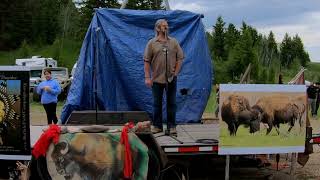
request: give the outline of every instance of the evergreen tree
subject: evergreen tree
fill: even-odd
[[[268,75],[268,79],[267,83],[272,84],[276,83],[275,82],[275,68],[271,67],[269,67]]]
[[[229,73],[233,75],[233,79],[238,80],[249,64],[251,63],[252,67],[252,69],[251,73],[252,77],[257,77],[258,70],[257,53],[256,49],[252,46],[253,42],[250,30],[246,29],[242,34],[236,44],[229,57],[230,64],[228,68],[229,72]]]
[[[220,15],[217,19],[217,21],[214,27],[214,30],[212,34],[213,40],[213,47],[212,51],[214,56],[212,57],[216,60],[226,60],[225,45],[225,34],[224,29],[225,23]]]
[[[226,54],[230,54],[229,53],[232,49],[236,43],[239,39],[240,35],[240,33],[231,22],[228,26],[228,27],[225,34],[225,48]]]
[[[83,38],[88,28],[94,14],[95,8],[119,8],[120,6],[120,5],[117,0],[83,0],[83,1],[78,3],[78,6],[82,7],[79,10],[80,14],[80,18],[81,30],[79,31],[79,35],[80,33]]]
[[[0,2],[0,50],[6,50],[15,48],[19,47],[23,40],[29,40],[32,30],[30,22],[31,18],[31,13],[29,5],[30,5],[29,1],[21,0],[5,0]]]
[[[0,49],[7,49],[16,48],[20,46],[21,42],[25,40],[29,43],[40,42],[37,44],[51,44],[55,39],[58,33],[60,32],[59,17],[61,9],[61,4],[65,2],[61,0],[54,1],[50,0],[14,0],[10,1],[4,1],[0,6],[0,17],[1,21],[0,36]]]
[[[304,46],[300,37],[297,35],[292,38],[287,34],[286,34],[281,44],[280,49],[281,50],[280,54],[281,61],[281,65],[289,69],[290,65],[295,64],[298,62],[303,66],[306,66],[307,62],[310,62],[310,59],[308,53],[304,50]],[[294,62],[295,58],[297,62]]]
[[[252,40],[252,46],[255,46],[259,44],[261,39],[262,39],[262,36],[258,35],[258,33],[256,29],[250,26],[247,26],[246,31],[248,31],[250,33]]]
[[[302,66],[306,66],[306,63],[310,61],[308,53],[305,52],[303,43],[302,42],[301,38],[297,35],[295,35],[292,40],[292,52],[295,58],[297,58]]]
[[[272,65],[273,61],[273,60],[278,59],[279,55],[277,44],[275,40],[274,35],[272,31],[270,31],[270,32],[267,39],[267,53],[265,66],[266,64],[269,68]]]
[[[128,0],[128,2],[126,6],[127,9],[131,9],[148,10],[155,10],[164,9],[164,7],[160,4],[162,4],[162,0]]]
[[[271,33],[269,33],[267,41],[268,41],[268,50],[269,48],[272,52],[277,54],[278,52],[277,44],[275,40],[274,35],[272,31],[269,32]]]
[[[267,38],[264,36],[263,36],[258,47],[258,54],[259,60],[258,58],[259,63],[260,63],[264,66],[268,66],[269,62],[268,55],[269,52]]]
[[[83,38],[84,37],[79,34],[80,31],[78,30],[81,29],[83,25],[80,18],[80,14],[74,3],[73,4],[72,0],[64,0],[61,6],[61,8],[59,18],[59,25],[61,28],[60,32],[59,32],[63,38],[67,37],[71,39],[77,39],[82,40]]]
[[[292,41],[288,34],[286,33],[282,42],[280,46],[280,58],[281,66],[287,68],[288,68],[291,63],[292,63],[294,58],[292,54]]]
[[[243,32],[247,29],[248,25],[243,21],[242,23],[241,32]]]
[[[208,45],[210,52],[213,48],[213,38],[211,34],[212,33],[206,32],[207,39]]]

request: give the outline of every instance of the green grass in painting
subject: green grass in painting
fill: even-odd
[[[275,128],[273,128],[270,134],[266,136],[266,127],[257,132],[253,134],[249,134],[249,128],[245,128],[244,126],[240,126],[237,132],[237,136],[230,136],[228,131],[227,126],[224,122],[220,122],[220,126],[222,126],[220,129],[220,142],[221,146],[226,147],[270,147],[293,146],[304,146],[305,140],[305,128],[301,128],[301,132],[298,124],[294,125],[296,126],[290,132],[286,132],[290,126],[282,124],[280,126],[280,135],[278,135]]]

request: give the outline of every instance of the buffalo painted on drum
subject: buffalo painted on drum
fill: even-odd
[[[230,134],[231,135],[236,135],[238,127],[242,124],[246,127],[250,127],[250,133],[253,133],[260,130],[260,124],[261,116],[259,111],[250,108],[249,102],[245,97],[237,95],[231,95],[224,101],[221,107],[221,116],[223,121],[227,123]]]
[[[114,138],[94,133],[78,133],[68,142],[64,139],[59,141],[54,147],[51,156],[56,168],[57,172],[65,178],[65,179],[70,180],[74,178],[77,173],[82,179],[89,180],[95,180],[122,179],[123,175],[124,151],[124,146],[119,142],[114,140]],[[142,147],[139,143],[139,150],[133,148],[132,151],[134,178],[135,179],[142,175],[139,171],[139,163],[148,163],[148,154],[146,146],[141,141]],[[146,179],[146,177],[139,177],[142,179]]]

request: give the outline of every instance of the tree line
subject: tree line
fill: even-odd
[[[73,2],[73,0],[2,0],[0,4],[0,50],[12,50],[20,47],[23,43],[31,44],[35,44],[39,46],[53,44],[58,39],[60,43],[66,38],[82,41],[93,16],[95,8],[120,8],[120,4],[118,0],[80,0]],[[162,5],[162,0],[129,0],[126,9],[163,9]]]
[[[120,8],[120,1],[116,0],[9,0],[3,0],[0,4],[0,51],[5,51],[14,50],[20,48],[21,52],[20,57],[26,57],[31,55],[28,50],[29,45],[36,46],[40,48],[46,45],[54,45],[55,49],[52,56],[60,61],[59,54],[63,46],[65,39],[71,39],[81,43],[93,16],[95,8]],[[212,31],[207,33],[208,43],[211,54],[215,74],[214,79],[214,83],[238,82],[250,62],[252,66],[251,76],[255,83],[274,83],[277,74],[293,67],[304,66],[310,61],[309,55],[305,50],[301,38],[297,35],[290,37],[287,33],[280,44],[276,42],[272,30],[267,37],[261,34],[253,27],[243,22],[241,27],[238,30],[233,23],[226,24],[221,17],[218,17]],[[126,8],[131,9],[165,9],[162,5],[162,0],[129,0]]]
[[[275,40],[274,34],[271,30],[267,37],[261,34],[253,27],[243,22],[241,27],[238,30],[233,23],[229,23],[228,26],[220,15],[217,19],[212,31],[207,33],[209,47],[214,67],[215,77],[214,75],[215,83],[238,82],[249,64],[252,64],[251,77],[254,83],[276,83],[276,75],[291,68],[299,66],[305,66],[310,60],[308,53],[305,51],[303,43],[301,39],[298,35],[291,37],[286,33],[281,43],[279,45]]]

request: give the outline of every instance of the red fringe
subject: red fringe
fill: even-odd
[[[121,135],[120,143],[124,144],[125,150],[124,167],[124,178],[131,179],[132,175],[133,168],[132,167],[132,157],[129,140],[128,135],[129,128],[130,129],[134,127],[134,124],[131,122],[124,126],[122,130]]]
[[[43,156],[45,157],[50,144],[51,144],[52,140],[54,144],[57,144],[59,139],[59,134],[60,136],[61,129],[58,125],[54,124],[51,124],[48,129],[44,132],[35,144],[33,149],[32,151],[32,155],[37,159],[39,158],[37,157]]]

